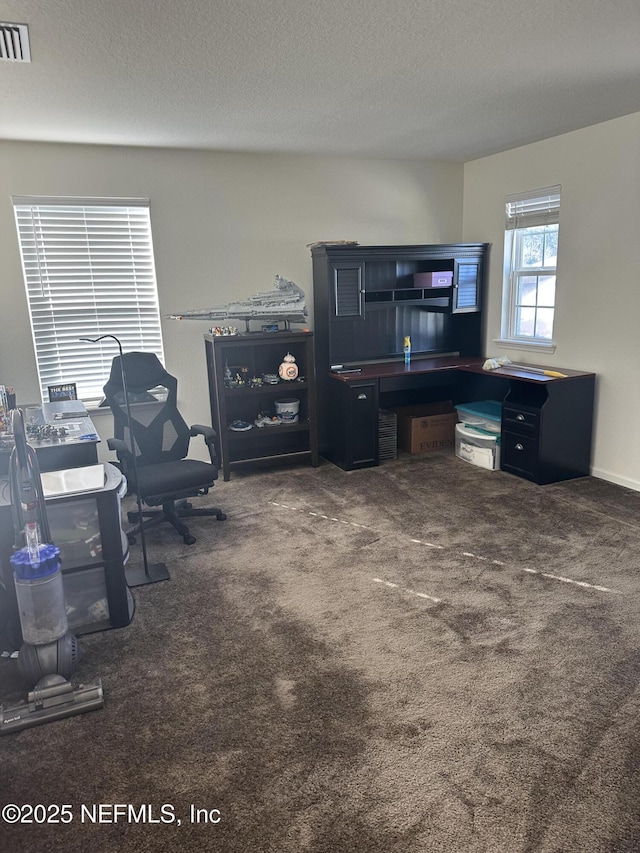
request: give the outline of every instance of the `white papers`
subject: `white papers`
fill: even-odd
[[[103,464],[41,473],[41,478],[44,496],[49,497],[83,493],[91,491],[101,490],[105,484],[105,472]]]

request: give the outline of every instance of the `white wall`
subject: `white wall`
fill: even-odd
[[[485,346],[487,356],[507,355],[514,360],[592,371],[597,374],[595,431],[592,474],[640,491],[640,443],[637,439],[640,408],[640,113],[635,114],[465,164],[463,240],[483,240],[491,243]],[[558,347],[552,355],[502,349],[493,341],[500,336],[505,195],[544,187],[562,184],[554,341]]]
[[[276,273],[293,280],[303,288],[312,307],[312,268],[308,243],[323,240],[356,240],[363,244],[399,244],[460,241],[462,232],[462,166],[457,164],[358,159],[7,142],[0,142],[0,255],[2,259],[1,296],[0,382],[16,387],[19,403],[39,401],[39,389],[11,201],[11,195],[150,197],[160,305],[162,314],[216,306],[272,287]],[[210,422],[203,337],[211,324],[206,321],[175,321],[163,320],[166,366],[179,379],[179,405],[188,423]],[[110,417],[100,415],[95,422],[104,440],[111,434]],[[111,458],[103,443],[100,458]]]

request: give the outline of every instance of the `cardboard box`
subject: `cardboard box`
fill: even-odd
[[[403,450],[413,453],[431,452],[439,450],[455,448],[455,428],[458,421],[458,414],[450,401],[415,406],[403,407],[395,409],[397,417],[398,447]]]
[[[453,271],[440,271],[442,272],[414,273],[414,287],[430,288],[445,287],[452,287]]]

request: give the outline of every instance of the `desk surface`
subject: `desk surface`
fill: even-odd
[[[415,358],[406,366],[403,361],[362,364],[357,373],[331,373],[331,377],[346,382],[356,382],[360,380],[405,377],[431,373],[436,371],[459,370],[485,376],[495,376],[499,378],[514,379],[536,383],[560,382],[577,377],[592,376],[594,373],[558,367],[533,364],[526,366],[538,370],[551,370],[565,375],[564,377],[546,376],[544,374],[527,370],[525,366],[519,367],[509,365],[492,370],[483,369],[486,359],[482,357],[444,356],[428,358]]]
[[[594,373],[553,366],[537,365],[524,365],[520,366],[508,365],[491,370],[483,370],[482,363],[478,364],[461,365],[460,369],[467,372],[486,375],[492,375],[509,379],[514,379],[536,383],[562,382],[568,379],[579,377],[594,376]],[[555,376],[549,376],[525,369],[528,367],[538,370],[548,370],[565,375],[561,377]]]
[[[332,372],[330,377],[346,382],[353,382],[364,379],[394,378],[418,375],[444,370],[455,370],[465,367],[478,367],[482,372],[482,365],[486,359],[479,357],[444,356],[440,357],[420,358],[413,358],[408,366],[403,361],[379,362],[361,365],[358,373],[347,373],[343,374]]]
[[[101,440],[90,416],[55,419],[55,415],[59,410],[59,404],[52,403],[23,410],[26,427],[31,424],[53,427],[57,430],[64,430],[65,434],[39,438],[27,435],[27,442],[37,453],[41,470],[51,470],[88,465],[97,463],[97,445]],[[2,439],[0,450],[0,475],[6,474],[9,466],[9,459],[13,444],[11,436],[5,434]]]
[[[32,424],[52,427],[64,434],[57,436],[38,438],[32,435],[27,435],[27,442],[36,450],[73,445],[97,444],[101,441],[92,421],[82,403],[71,402],[72,406],[77,406],[78,417],[69,416],[71,412],[64,407],[70,404],[58,403],[46,403],[33,409],[27,409],[24,414],[26,429]]]

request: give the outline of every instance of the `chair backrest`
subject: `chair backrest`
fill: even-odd
[[[182,459],[188,454],[190,430],[177,408],[177,380],[166,371],[155,354],[135,351],[113,358],[110,376],[103,390],[114,419],[114,436],[125,441],[130,450],[133,436],[137,466],[141,466]],[[124,369],[132,422],[130,426],[123,389],[122,371]],[[156,393],[150,394],[152,388]]]

